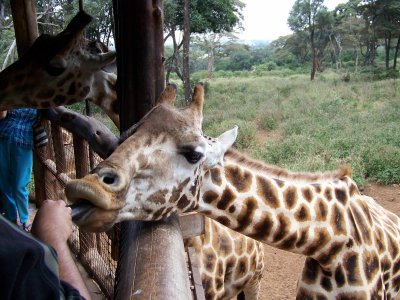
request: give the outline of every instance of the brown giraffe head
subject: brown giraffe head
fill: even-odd
[[[198,191],[202,170],[210,168],[221,162],[224,153],[234,142],[237,132],[236,128],[224,134],[218,139],[212,142],[203,135],[201,127],[202,123],[202,111],[204,92],[202,85],[197,85],[194,90],[192,101],[188,107],[180,109],[174,107],[176,88],[170,85],[165,90],[161,96],[158,104],[145,116],[121,137],[122,143],[109,158],[102,162],[88,175],[81,179],[71,181],[66,188],[66,196],[73,205],[76,224],[88,230],[104,230],[116,223],[127,219],[148,220],[157,220],[178,210],[185,211],[196,207],[198,200]]]
[[[93,102],[107,112],[114,122],[118,121],[115,86],[116,76],[101,69],[115,59],[115,51],[102,54],[94,54],[89,51],[86,41],[83,36],[83,31],[92,18],[82,10],[73,18],[65,30],[55,36],[45,35],[39,36],[25,55],[0,73],[0,110],[4,110],[21,107],[46,108],[75,103],[87,99]]]

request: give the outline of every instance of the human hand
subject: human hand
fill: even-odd
[[[40,208],[37,213],[33,222],[32,227],[31,233],[36,237],[55,248],[56,248],[61,244],[59,243],[65,244],[72,233],[72,226],[71,209],[67,207],[64,201],[60,200],[45,200]]]
[[[7,114],[7,110],[3,111],[0,111],[0,119],[1,119],[5,118]]]

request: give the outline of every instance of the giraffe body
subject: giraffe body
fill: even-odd
[[[209,218],[205,218],[205,232],[203,235],[190,238],[185,242],[185,246],[194,247],[198,261],[199,269],[206,299],[210,299],[228,300],[234,298],[243,290],[246,300],[259,299],[259,293],[262,275],[264,267],[262,243],[233,231],[217,222]]]

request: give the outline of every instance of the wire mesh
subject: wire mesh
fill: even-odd
[[[71,179],[77,178],[77,174],[82,176],[100,162],[101,158],[96,154],[89,150],[88,144],[64,129],[48,122],[45,127],[49,137],[49,144],[43,149],[37,150],[40,164],[42,168],[44,176],[35,178],[35,190],[37,195],[38,191],[45,190],[39,194],[48,199],[62,199],[67,202],[64,192],[65,185]],[[114,292],[115,273],[117,268],[118,248],[119,226],[116,226],[107,233],[90,233],[80,231],[78,227],[74,226],[73,233],[69,241],[70,248],[89,275],[97,284],[103,293],[105,298],[112,299]],[[45,199],[39,199],[36,194],[35,199],[40,202]]]

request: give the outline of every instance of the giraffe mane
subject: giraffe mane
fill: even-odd
[[[333,171],[321,172],[295,172],[273,165],[267,164],[267,163],[249,158],[248,156],[232,148],[226,152],[225,157],[234,161],[238,163],[243,164],[252,169],[262,171],[267,173],[277,179],[291,180],[302,181],[309,181],[314,182],[332,180],[339,180],[348,177],[352,176],[351,168],[347,165],[340,165],[338,169]]]

